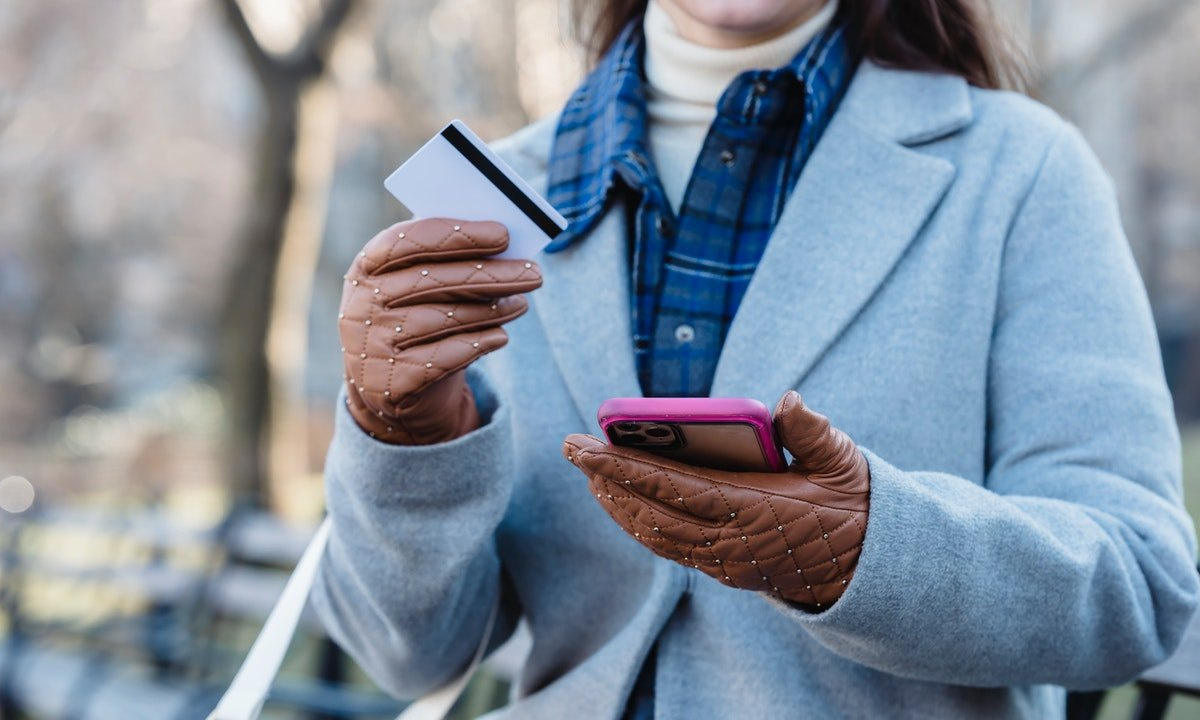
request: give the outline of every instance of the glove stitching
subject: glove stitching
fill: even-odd
[[[651,528],[655,537],[661,538],[665,542],[673,546],[683,560],[689,560],[694,550],[694,545],[681,543],[674,538],[667,534],[659,531],[666,525],[665,523],[657,523]],[[649,507],[651,520],[654,521],[654,509]],[[669,527],[671,529],[684,524],[681,520],[677,524]],[[691,545],[692,549],[688,550],[686,545]],[[693,566],[698,566],[694,561]],[[654,529],[659,527],[659,530]]]
[[[666,535],[652,532],[654,525],[647,525],[640,517],[614,502],[612,506],[620,509],[625,517],[624,521],[611,510],[607,514],[619,525],[627,528],[635,528],[635,537],[648,549],[665,559],[682,564],[687,564],[723,584],[736,589],[747,589],[775,593],[754,587],[765,579],[773,590],[781,585],[788,588],[796,583],[791,573],[771,575],[764,575],[762,564],[782,556],[786,553],[763,558],[747,552],[751,559],[758,562],[754,565],[748,560],[730,560],[719,557],[714,548],[702,547],[693,543],[681,543]],[[840,584],[840,579],[827,583],[809,583],[801,572],[801,577],[807,587]],[[713,557],[710,564],[708,558],[703,558],[704,564],[696,555],[697,551],[711,553]],[[614,481],[602,480],[607,486],[603,489],[623,492],[618,488],[611,487]],[[747,575],[748,584],[742,586],[735,578],[743,574]],[[624,493],[625,497],[637,500],[637,495]],[[654,523],[653,509],[646,506]],[[820,602],[813,593],[814,602]],[[708,537],[701,531],[701,538]],[[782,587],[778,595],[783,596]],[[724,538],[729,542],[734,538]],[[719,576],[712,573],[719,571]],[[754,576],[748,577],[752,571]]]
[[[439,242],[438,250],[444,249],[442,246],[455,235],[460,235],[465,238],[470,244],[472,249],[479,249],[480,245],[478,240],[472,235],[461,228],[461,224],[459,230],[454,230],[452,223],[445,223],[451,226],[451,231],[445,234]]]
[[[500,278],[486,269],[476,269],[472,266],[466,278],[453,283],[438,278],[433,271],[440,270],[445,268],[431,268],[430,275],[422,275],[418,273],[404,292],[388,292],[396,299],[414,300],[425,294],[437,291],[453,291],[489,284],[471,282],[477,275],[483,274],[496,285],[507,285],[528,280],[527,275],[533,275],[532,271],[527,273],[524,268],[515,278],[507,279]],[[430,282],[436,284],[436,288],[424,288],[418,289],[421,284]],[[471,261],[461,261],[466,266]]]
[[[402,307],[393,310],[396,314],[391,316],[392,320],[383,323],[384,326],[411,324],[418,325],[426,324],[427,316],[432,314],[440,317],[444,325],[418,335],[410,335],[401,340],[395,340],[391,344],[394,353],[399,353],[430,342],[445,339],[459,333],[476,331],[481,332],[492,327],[498,327],[522,315],[525,311],[519,308],[496,315],[468,320],[460,319],[464,309],[483,304],[465,302],[457,305],[449,305],[442,303],[426,304]],[[448,311],[454,313],[454,317],[446,317]]]
[[[729,486],[747,490],[767,496],[789,501],[804,502],[816,508],[822,508],[833,511],[844,512],[855,512],[858,510],[840,507],[816,502],[809,500],[798,498],[794,496],[775,491],[750,487],[746,487],[731,483],[723,483]],[[806,476],[800,475],[801,478],[807,480]]]
[[[635,530],[635,539],[640,540],[642,544],[659,556],[675,562],[689,561],[696,569],[700,566],[695,561],[694,554],[696,547],[693,543],[680,542],[666,532],[655,532],[654,528],[671,529],[687,523],[679,520],[669,526],[656,520],[654,516],[654,507],[645,503],[640,495],[625,490],[613,480],[598,476],[603,484],[602,491],[615,499],[607,502],[607,505],[620,510],[625,516],[624,522],[614,514],[614,510],[608,510],[608,514],[619,525],[629,530],[635,526],[641,530]],[[626,507],[615,501],[618,496],[639,503],[639,508],[645,508],[650,516],[652,524],[648,524],[635,513],[630,512]],[[664,548],[666,544],[673,549]],[[597,497],[603,502],[603,498]]]
[[[726,512],[727,510],[730,516],[736,519],[735,511],[734,510],[728,499],[718,486],[713,485],[713,488],[721,499],[725,506]],[[693,474],[693,476],[703,480],[701,476]],[[729,522],[727,521],[721,524],[726,524]]]
[[[840,584],[841,579],[847,578],[847,573],[841,571],[843,563],[832,563],[831,560],[824,560],[808,567],[807,570],[814,571],[824,566],[832,566],[840,569],[834,580],[819,584]],[[835,557],[840,560],[860,549],[858,545],[846,550],[839,554],[832,554],[831,557]]]
[[[401,240],[398,233],[390,233],[391,238],[391,242],[386,253],[384,263],[377,267],[386,266],[392,262],[394,253],[398,250],[401,244]]]
[[[396,356],[378,355],[365,352],[370,349],[368,340],[365,336],[361,349],[362,353],[367,355],[359,365],[364,366],[366,360],[373,359],[380,360],[395,359],[396,363],[403,364],[415,367],[423,367],[425,362],[433,361],[435,358],[430,358],[424,362],[405,359]],[[435,343],[417,343],[404,348],[400,352],[405,352],[424,345],[434,346],[438,344],[452,339],[461,342],[467,342],[466,340],[456,337],[454,333],[450,335],[442,338]],[[470,331],[470,327],[459,327],[450,329]],[[455,366],[455,369],[461,369],[470,363],[470,361],[463,364]],[[481,338],[483,333],[482,331],[478,331],[478,337],[474,338],[477,340]],[[497,316],[501,318],[507,318],[507,316]],[[374,327],[376,321],[372,320]],[[369,332],[365,335],[369,336]]]
[[[687,513],[695,517],[703,517],[703,515],[691,510],[687,506],[686,501],[700,497],[707,494],[712,490],[711,486],[689,496],[680,491],[671,477],[670,473],[664,471],[664,477],[676,500]],[[670,504],[670,500],[659,498],[660,502]]]
[[[747,561],[726,561],[730,564],[736,564],[747,565],[751,567],[758,568],[759,558],[756,557],[747,538],[740,541],[746,548],[747,554],[751,560]],[[745,533],[745,528],[739,525],[740,530],[742,531],[741,538],[745,538],[749,537]],[[765,579],[766,575],[759,569],[759,577]]]
[[[818,512],[816,519],[822,534],[822,538],[831,558],[837,558],[838,556],[832,545],[827,538],[829,537],[830,531],[825,529],[824,524],[819,513]],[[844,574],[839,563],[838,568],[838,578],[840,579]],[[819,565],[825,564],[824,562]]]
[[[494,247],[482,246],[474,242],[470,247],[453,247],[449,249],[422,245],[418,251],[408,255],[403,255],[378,266],[370,273],[363,273],[370,276],[378,276],[393,273],[427,263],[435,264],[474,257],[470,251],[475,250],[496,251]]]
[[[816,602],[816,593],[811,591],[812,584],[808,582],[800,562],[795,553],[796,548],[793,548],[790,539],[785,531],[779,531],[782,537],[786,549],[784,554],[791,558],[793,565],[800,576],[801,581],[808,588],[813,597],[814,602]],[[767,504],[778,527],[786,528],[791,524],[798,522],[802,519],[807,516],[807,513],[789,522],[783,522],[773,504],[769,500]],[[810,502],[809,504],[813,513],[817,512]],[[779,583],[773,581],[772,585],[777,587]]]
[[[844,564],[835,564],[828,560],[822,560],[806,567],[800,565],[794,552],[791,556],[793,565],[798,571],[802,581],[807,588],[813,588],[825,585],[839,586],[843,578],[852,577],[844,571]],[[741,569],[747,569],[748,565],[758,570],[762,565],[787,556],[786,552],[764,557],[748,553],[752,559],[757,560],[758,565],[751,565],[748,561],[738,560],[725,560],[724,564],[741,566]],[[813,582],[808,578],[807,573],[831,564],[838,569],[838,575],[834,580],[823,582],[819,581]],[[794,575],[788,573],[784,575],[766,575],[768,581],[772,583],[772,587],[786,586],[794,586]],[[840,553],[831,550],[830,557],[836,557],[840,559],[853,553],[861,547],[856,545]],[[797,547],[802,548],[822,538],[815,539]],[[820,602],[815,592],[811,590],[814,602]],[[761,578],[765,575],[759,569],[758,577]],[[787,579],[781,582],[782,577]]]
[[[721,495],[727,506],[727,510],[732,511],[728,504],[728,500],[717,486],[748,491],[756,494],[778,498],[789,501],[807,502],[811,505],[837,511],[847,511],[847,508],[827,505],[797,498],[780,492],[738,483],[710,475],[702,475],[691,470],[681,463],[669,465],[656,463],[648,460],[638,460],[643,464],[654,468],[654,471],[668,471],[693,478],[711,486]],[[595,451],[607,455],[618,461],[625,457],[614,452]],[[703,494],[709,490],[702,490],[690,496],[684,496],[689,500]],[[801,477],[807,480],[807,476],[797,473]]]
[[[763,498],[742,508],[737,515],[739,521],[724,525],[717,535],[714,544],[702,546],[710,538],[703,526],[676,514],[680,512],[696,515],[688,506],[702,496],[715,492],[726,508],[732,512],[733,506],[723,487],[744,487],[689,474],[707,482],[708,488],[686,496],[679,493],[679,486],[666,466],[634,460],[631,464],[642,467],[642,472],[630,472],[628,458],[608,453],[614,472],[609,475],[595,475],[602,489],[613,498],[605,503],[606,513],[656,555],[698,570],[730,587],[754,590],[782,596],[794,601],[801,582],[814,604],[827,604],[837,600],[827,598],[829,588],[840,589],[843,580],[853,576],[844,563],[833,563],[832,559],[849,558],[862,551],[859,543],[838,553],[833,542],[824,537],[852,524],[858,526],[860,511],[831,507],[789,496],[753,489]],[[768,556],[757,555],[749,538],[769,535],[802,521],[812,515],[821,535],[796,546],[787,533],[783,533],[784,551]],[[775,524],[765,531],[750,532],[742,520],[764,502]],[[804,568],[794,551],[818,542],[823,542],[828,557]],[[748,538],[743,544],[748,560],[729,560],[721,549],[727,542],[737,543],[743,535]],[[788,555],[786,549],[792,549],[790,567],[800,572],[772,573],[765,571],[767,565]],[[771,495],[787,502],[785,508],[806,508],[801,515],[785,520]],[[701,541],[680,540],[673,531],[681,526],[694,527]],[[659,473],[676,498],[684,498],[681,506],[663,496]],[[823,568],[834,571],[834,579],[828,581],[807,576]],[[637,483],[637,491],[625,490],[624,479]],[[834,514],[838,521],[821,513],[822,509]],[[771,583],[769,589],[761,588],[763,582]]]
[[[363,337],[362,344],[359,350],[360,355],[359,370],[359,376],[356,381],[360,391],[365,391],[363,384],[365,381],[365,370],[367,358],[362,358],[361,355],[369,355],[369,339],[370,331],[363,331]],[[356,296],[360,291],[364,291],[368,287],[365,282],[360,281],[357,285],[352,285],[351,293]],[[368,320],[372,320],[374,313],[374,302],[368,302]],[[369,412],[370,408],[366,398],[360,398],[364,406]]]
[[[754,558],[762,562],[768,562],[786,557],[796,558],[794,553],[789,557],[786,551],[784,551],[770,556]],[[726,542],[735,543],[740,543],[740,535],[733,537],[726,537],[718,541],[722,544]],[[815,540],[803,544],[794,549],[802,548],[814,542]],[[797,564],[797,569],[805,569],[805,567]],[[819,562],[815,565],[809,566],[809,568],[822,564]],[[819,540],[820,538],[815,539]]]
[[[805,473],[804,476],[809,482],[825,490],[845,496],[849,498],[869,493],[869,489],[863,490],[855,490],[851,491],[835,485],[825,484],[819,480],[825,480],[828,482],[845,483],[845,473],[829,473],[825,474],[813,473]]]
[[[854,511],[842,511],[847,513],[847,517],[832,529],[827,531],[831,537],[840,529],[852,523],[861,531],[864,530],[858,525],[857,520],[858,513]]]
[[[813,588],[823,588],[830,587],[837,588],[841,586],[841,578],[831,581],[823,582],[819,582],[813,583]],[[815,598],[815,592],[814,595]]]
[[[635,531],[635,539],[641,540],[643,545],[650,549],[660,556],[676,561],[687,557],[687,553],[680,544],[665,536],[660,533],[653,533],[653,527],[662,527],[658,525],[648,525],[628,509],[614,501],[609,501],[609,505],[621,511],[625,516],[624,522],[615,515],[613,509],[607,512],[617,524],[628,529],[638,527],[641,531]],[[603,489],[607,495],[617,497],[612,493],[624,493],[612,481],[601,477],[601,481],[604,485]],[[676,549],[675,557],[669,557],[672,553],[659,547],[660,542],[672,543]],[[637,501],[637,497],[625,492],[624,497]],[[643,505],[651,513],[651,522],[653,523],[653,508]]]
[[[638,509],[645,509],[651,521],[647,524],[637,512],[629,513],[632,519],[642,526],[648,537],[659,538],[675,546],[681,556],[686,557],[690,554],[683,546],[687,541],[681,542],[670,532],[680,527],[686,527],[689,523],[685,520],[673,517],[658,509],[658,514],[671,522],[664,522],[660,519],[655,517],[656,506],[644,502],[637,496],[626,493],[624,497],[638,503]],[[628,508],[623,507],[624,512],[629,512]]]
[[[788,496],[774,494],[774,498],[784,500],[791,504],[802,504],[808,506],[809,510],[787,521],[781,521],[777,511],[771,501],[772,497],[765,497],[742,508],[743,514],[765,503],[769,507],[776,522],[773,527],[762,531],[751,531],[739,523],[732,526],[717,522],[716,527],[724,526],[736,529],[740,536],[759,537],[778,532],[775,528],[781,525],[785,526],[799,522],[810,515],[814,516],[822,533],[832,534],[851,522],[855,522],[858,511],[832,507]],[[640,491],[629,492],[621,488],[620,492],[648,504],[653,503],[658,512],[677,522],[697,523],[692,519],[702,517],[687,508],[685,503],[683,508],[692,518],[680,517],[672,512],[676,509],[669,501],[655,495],[649,495]],[[623,456],[609,455],[614,461],[615,469],[622,480],[628,479],[637,486],[646,484],[648,477],[662,471],[676,497],[680,497],[678,488],[670,479],[670,475],[664,468],[653,466],[651,470],[633,475],[626,471]],[[832,528],[826,528],[819,509],[825,509],[838,514],[845,514],[846,518]],[[718,493],[728,509],[733,510],[728,500],[718,487],[710,487],[689,496],[683,496],[685,501],[692,500],[712,492]],[[799,545],[788,545],[794,549],[802,549],[816,542],[824,542],[828,548],[830,544],[821,537],[815,537]]]
[[[720,528],[724,523],[717,523],[689,512],[690,517],[682,517],[675,515],[676,509],[658,497],[637,491],[623,490],[623,492],[631,493],[646,503],[653,502],[660,506],[660,512],[680,522],[692,522],[712,528]],[[652,471],[635,474],[628,474],[625,467],[625,458],[612,453],[603,453],[613,460],[616,471],[622,480],[629,480],[631,488],[640,487],[646,480],[648,476],[661,472],[670,484],[669,474],[664,468],[656,467]]]
[[[390,242],[384,260],[369,273],[362,268],[364,276],[376,276],[424,262],[436,261],[447,253],[457,253],[472,250],[495,250],[496,248],[482,245],[476,237],[461,230],[452,231],[452,223],[443,219],[438,219],[451,230],[445,230],[433,240],[426,240],[409,236],[406,242],[401,243],[397,232],[388,232]],[[453,247],[447,250],[446,246],[456,233],[467,240],[469,247]],[[396,251],[400,249],[401,245],[412,247],[417,251],[405,255],[395,256]],[[412,233],[411,227],[416,223],[402,223],[408,233]],[[400,268],[390,268],[393,262],[403,263]],[[431,253],[433,257],[422,256],[422,252]]]
[[[794,550],[801,550],[815,543],[824,542],[828,543],[823,537],[817,536],[807,540],[802,544],[795,546]],[[836,531],[847,525],[853,518],[852,513],[850,518],[841,522],[835,528],[828,530],[822,529],[822,534],[828,533],[832,537]],[[811,514],[814,514],[817,519],[818,527],[821,527],[821,516],[812,503],[807,503],[814,508]],[[797,522],[807,517],[811,513],[806,513],[797,517],[795,521]],[[853,512],[851,511],[841,511],[844,512]],[[805,501],[796,501],[799,502],[807,502]]]
[[[343,318],[346,330],[361,322],[366,327],[354,327],[353,331],[361,332],[361,342],[357,343],[358,359],[347,353],[343,360],[347,377],[354,379],[356,384],[347,392],[347,404],[360,418],[356,418],[383,434],[387,434],[382,426],[396,424],[411,436],[406,422],[394,412],[391,402],[386,399],[390,393],[366,389],[366,369],[369,361],[393,359],[400,352],[397,344],[384,341],[382,345],[391,349],[392,355],[377,355],[371,352],[373,341],[381,330],[379,320],[388,310],[380,294],[383,289],[375,273],[367,271],[367,265],[374,261],[376,272],[404,260],[402,248],[415,247],[422,251],[443,251],[456,238],[447,232],[430,241],[412,237],[407,244],[401,242],[398,233],[388,232],[389,242],[382,248],[385,252],[382,262],[377,261],[377,249],[372,249],[370,258],[365,251],[357,257],[346,280],[351,283],[344,307],[361,307],[360,293],[370,291],[365,303],[367,310],[367,318]],[[411,394],[415,396],[430,385],[430,364],[435,364],[442,345],[435,345],[425,363],[420,385]],[[443,314],[441,326],[436,332],[463,328],[463,321]],[[388,368],[384,388],[389,391],[395,387],[397,370],[393,361]],[[460,233],[472,250],[481,248],[479,240],[467,233]],[[402,358],[401,363],[412,366],[419,364]],[[469,363],[469,361],[447,371],[447,375]],[[407,322],[408,312],[400,316]],[[451,310],[458,310],[460,305],[454,304]],[[468,353],[472,360],[477,353]],[[468,277],[473,277],[478,273],[471,272]],[[444,285],[438,278],[434,281]]]
[[[860,547],[864,541],[865,543],[866,529],[865,525],[859,525],[859,514],[856,513],[851,515],[850,520],[854,523],[856,528],[859,532],[859,537],[864,539],[859,543]],[[861,515],[866,516],[866,512]]]
[[[682,497],[686,500],[691,500],[716,491],[721,497],[727,510],[733,511],[728,499],[717,485],[722,483],[710,479],[710,487],[689,496],[684,496],[680,494],[676,485],[671,480],[666,468],[648,463],[653,470],[632,476],[625,473],[622,456],[610,455],[623,479],[629,479],[636,484],[642,484],[648,476],[659,472],[663,472],[668,484],[677,497]],[[760,500],[742,508],[742,512],[751,511],[763,503],[769,504],[774,515],[774,508],[770,503],[771,497],[785,500],[790,503],[802,503],[810,507],[809,511],[791,520],[789,524],[802,520],[810,514],[814,514],[818,519],[818,525],[821,526],[819,508],[823,508],[831,511],[853,513],[857,511],[827,506],[809,501],[774,493],[761,493],[765,496]],[[660,505],[660,513],[665,511],[661,508],[673,509],[669,502],[656,496],[651,496],[638,492],[639,496],[648,500],[653,500]],[[759,537],[776,531],[770,529],[758,532],[750,532],[742,525],[738,524],[739,534],[749,537]],[[817,537],[793,549],[799,549],[824,539]],[[833,532],[846,524],[846,520],[832,530],[827,530],[822,527],[822,533]],[[684,508],[693,517],[702,517],[687,508],[685,503]],[[676,517],[677,520],[690,521],[690,519]],[[775,522],[776,526],[784,523]],[[729,485],[736,488],[742,486]],[[775,515],[777,521],[779,516]],[[696,475],[701,479],[706,479]]]
[[[458,363],[445,367],[436,363],[436,354],[452,341],[467,345],[482,339],[482,333],[476,333],[473,340],[469,341],[459,336],[453,335],[426,345],[434,353],[423,362],[397,358],[396,364],[404,365],[423,369],[426,381],[432,371],[442,371],[441,375],[431,382],[436,382],[446,376],[463,369],[476,359],[475,353],[470,353],[466,359]],[[431,368],[425,367],[429,362],[435,367]],[[423,383],[422,387],[426,387],[428,383]],[[479,349],[483,350],[482,343]]]
[[[369,339],[370,333],[379,326],[376,322],[376,309],[382,310],[382,308],[378,308],[376,303],[372,302],[370,313],[372,323],[369,330],[365,333]],[[386,383],[386,387],[389,391],[395,386],[394,382],[395,374],[395,364],[389,363]],[[386,410],[392,410],[386,413],[390,416],[395,415],[393,408],[389,408],[387,403],[381,399],[381,404],[383,404]],[[362,363],[364,379],[359,382],[365,381],[365,371],[366,361]],[[362,352],[366,353],[369,348],[369,342]],[[373,357],[369,359],[381,359]]]

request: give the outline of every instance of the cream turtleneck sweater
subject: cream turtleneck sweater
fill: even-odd
[[[645,70],[647,81],[648,142],[664,191],[673,209],[677,212],[697,157],[716,113],[716,104],[725,90],[740,73],[751,69],[773,69],[786,64],[832,20],[837,8],[837,0],[831,0],[813,17],[782,35],[762,43],[735,49],[720,49],[697,45],[679,36],[670,18],[656,0],[650,0],[643,23],[646,41]]]

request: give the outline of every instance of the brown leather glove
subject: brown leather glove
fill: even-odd
[[[449,441],[478,428],[480,421],[474,398],[465,379],[465,368],[479,357],[506,345],[507,333],[499,326],[525,313],[529,304],[519,294],[541,287],[540,269],[531,261],[487,258],[507,248],[508,231],[498,223],[438,219],[402,221],[374,237],[357,257],[345,278],[339,323],[348,389],[348,408],[358,425],[377,439],[395,444],[420,445]]]
[[[660,556],[697,569],[731,587],[767,592],[810,608],[824,609],[840,598],[852,578],[860,554],[868,518],[870,477],[866,459],[846,434],[832,427],[825,417],[806,408],[796,392],[785,393],[775,411],[775,425],[783,444],[795,459],[785,473],[727,472],[692,466],[634,449],[611,446],[589,435],[568,435],[563,453],[588,476],[590,489],[615,521],[632,536]]]

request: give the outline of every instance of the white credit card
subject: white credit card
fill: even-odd
[[[431,139],[385,180],[384,187],[418,218],[439,217],[476,221],[489,220],[501,223],[507,227],[510,238],[508,250],[496,257],[533,258],[552,240],[567,227],[567,221],[461,121],[456,118]]]

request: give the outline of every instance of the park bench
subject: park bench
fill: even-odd
[[[311,528],[291,528],[265,512],[236,512],[219,526],[198,531],[179,528],[160,512],[149,510],[112,518],[86,512],[58,510],[30,518],[6,517],[0,532],[0,618],[8,627],[0,639],[0,717],[18,717],[18,711],[46,718],[149,719],[203,719],[213,706],[281,590],[291,568],[307,542]],[[346,681],[351,665],[310,615],[304,620],[300,642],[315,661],[307,674],[285,673],[271,695],[269,706],[307,717],[393,717],[402,705],[376,691]],[[126,596],[138,610],[90,622],[47,619],[38,599],[48,584],[86,596]],[[54,532],[84,534],[117,550],[111,563],[80,562],[71,557],[45,556],[30,549],[30,538]]]
[[[289,526],[267,512],[235,510],[219,526],[198,530],[183,528],[162,512],[147,510],[114,516],[95,512],[58,509],[33,516],[8,516],[0,527],[0,634],[0,718],[18,717],[18,710],[40,717],[80,720],[127,720],[134,718],[201,720],[213,707],[276,600],[314,528]],[[310,668],[284,672],[268,699],[267,710],[312,718],[393,718],[403,705],[351,677],[354,665],[327,636],[310,611],[305,612],[293,654],[308,655]],[[76,592],[119,592],[137,600],[140,610],[91,623],[44,620],[36,610],[36,586],[46,582],[68,583]],[[524,630],[492,656],[455,713],[461,717],[474,717],[502,702],[529,646],[529,635]],[[87,534],[118,549],[109,563],[81,562],[74,558],[40,554],[24,546],[31,535],[58,531]]]

